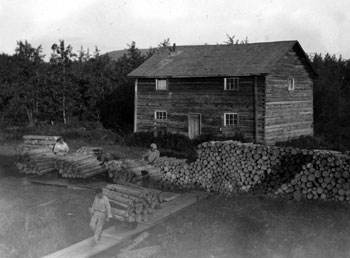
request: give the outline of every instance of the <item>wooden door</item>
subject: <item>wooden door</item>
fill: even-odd
[[[188,128],[189,138],[192,139],[193,139],[200,135],[200,129],[201,125],[200,124],[201,120],[200,118],[200,114],[189,114],[188,124]]]

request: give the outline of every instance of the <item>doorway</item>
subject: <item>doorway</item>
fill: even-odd
[[[201,115],[199,114],[189,114],[188,117],[188,134],[190,139],[193,139],[200,135],[201,131]]]

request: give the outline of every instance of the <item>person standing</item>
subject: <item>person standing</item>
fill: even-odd
[[[111,208],[109,200],[107,196],[103,195],[103,192],[101,188],[97,188],[96,193],[96,195],[92,206],[90,209],[92,216],[89,224],[91,229],[94,233],[94,237],[92,243],[91,241],[91,246],[93,246],[97,244],[97,243],[100,239],[105,221],[109,221],[110,218],[112,218]]]
[[[68,153],[69,149],[69,148],[66,142],[65,143],[62,137],[59,137],[56,141],[56,143],[53,149],[53,152],[58,155],[64,155]]]

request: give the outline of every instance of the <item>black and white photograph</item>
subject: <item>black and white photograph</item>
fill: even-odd
[[[350,0],[309,0],[175,0],[0,0],[0,258],[350,258]]]

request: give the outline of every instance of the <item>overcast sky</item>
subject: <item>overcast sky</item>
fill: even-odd
[[[189,45],[214,44],[221,43],[226,40],[226,34],[235,35],[238,40],[247,38],[250,43],[259,42],[289,40],[298,40],[307,53],[328,53],[341,55],[345,58],[350,59],[350,0],[214,0],[133,0],[129,1],[115,0],[0,0],[0,52],[13,54],[18,40],[26,40],[36,47],[41,44],[47,57],[50,53],[50,46],[63,38],[66,43],[72,45],[74,51],[78,51],[81,46],[92,51],[96,45],[103,53],[115,50],[125,49],[130,42],[135,41],[138,48],[156,47],[158,43],[167,38],[178,45]]]

